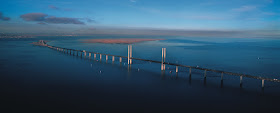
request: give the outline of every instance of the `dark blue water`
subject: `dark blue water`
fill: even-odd
[[[276,68],[280,67],[280,40],[270,39],[204,38],[168,37],[132,36],[86,36],[82,37],[38,37],[34,39],[1,39],[0,44],[0,85],[1,110],[11,112],[122,112],[231,112],[271,112],[278,107],[280,83],[265,82],[265,87],[263,91],[261,88],[261,81],[247,78],[243,78],[243,87],[239,88],[239,77],[224,75],[224,80],[222,85],[220,79],[220,74],[209,72],[205,82],[203,78],[203,72],[197,70],[193,70],[193,74],[191,79],[189,79],[187,68],[179,68],[179,75],[174,74],[175,67],[168,65],[165,73],[160,72],[160,65],[151,63],[133,60],[130,71],[125,58],[120,65],[117,58],[113,64],[110,57],[108,62],[105,61],[105,56],[103,56],[103,62],[95,61],[63,53],[44,47],[34,46],[29,44],[40,39],[49,40],[48,44],[63,47],[126,56],[127,54],[127,44],[105,44],[97,43],[93,44],[85,43],[81,43],[82,39],[95,38],[164,38],[168,40],[137,43],[133,45],[133,57],[147,59],[157,60],[161,61],[161,47],[167,47],[167,61],[181,64],[255,75],[271,78],[279,78],[280,70]]]

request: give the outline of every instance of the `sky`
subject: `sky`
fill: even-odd
[[[7,33],[89,33],[87,34],[101,32],[106,33],[106,31],[125,32],[124,29],[143,30],[175,30],[216,31],[236,31],[265,32],[265,34],[280,36],[278,33],[280,29],[280,0],[1,0],[0,5],[0,32]]]

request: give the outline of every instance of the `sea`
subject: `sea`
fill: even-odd
[[[0,106],[2,113],[23,112],[73,112],[77,113],[108,112],[202,112],[228,112],[232,113],[241,112],[273,112],[279,107],[280,95],[280,83],[267,81],[264,81],[264,88],[262,88],[262,80],[243,77],[241,82],[239,76],[236,76],[224,74],[221,82],[221,73],[207,72],[207,77],[204,79],[204,71],[193,69],[191,77],[189,75],[189,68],[185,67],[178,67],[178,73],[175,72],[176,67],[171,65],[166,65],[166,70],[161,72],[161,64],[132,59],[132,65],[128,65],[126,57],[119,63],[119,58],[115,56],[115,62],[110,55],[107,62],[103,54],[101,61],[99,54],[95,59],[86,57],[59,51],[45,47],[33,45],[32,42],[36,42],[40,40],[45,40],[50,45],[65,48],[89,51],[120,56],[127,56],[128,52],[128,45],[132,45],[132,57],[158,61],[162,61],[162,48],[166,48],[166,62],[236,73],[245,74],[260,77],[275,79],[280,79],[280,39],[262,38],[240,38],[218,37],[194,37],[172,36],[112,35],[95,35],[91,36],[39,36],[32,38],[12,39],[4,38],[0,39]],[[120,38],[134,38],[165,39],[163,40],[151,41],[129,44],[82,43],[87,39],[117,39]],[[242,81],[242,87],[239,85]]]

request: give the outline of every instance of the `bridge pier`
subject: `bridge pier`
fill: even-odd
[[[130,46],[128,44],[128,64],[130,64]]]
[[[94,52],[94,60],[96,60],[96,54]]]
[[[89,53],[89,59],[91,59],[91,53]]]
[[[176,73],[178,73],[178,66],[176,66]]]
[[[106,55],[106,63],[108,60],[108,55]]]
[[[102,61],[102,54],[100,54],[100,61]]]
[[[262,88],[264,88],[264,79],[262,79]]]
[[[162,48],[162,57],[161,70],[165,70],[165,65],[164,62],[165,64],[166,54],[166,48]]]
[[[128,45],[128,64],[132,64],[132,58],[131,60],[132,54],[132,45]]]
[[[116,61],[115,60],[115,56],[112,56],[112,62]]]
[[[242,82],[243,76],[240,76],[240,87],[242,87]]]
[[[86,52],[87,51],[83,50],[84,56],[86,59]]]
[[[130,57],[133,57],[132,56],[132,45],[130,45]],[[132,64],[132,59],[130,58],[130,64]]]
[[[120,64],[122,61],[122,57],[120,57],[119,60]]]

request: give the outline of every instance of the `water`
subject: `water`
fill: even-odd
[[[164,38],[165,40],[139,43],[133,44],[133,57],[161,61],[161,47],[167,47],[167,61],[177,63],[188,65],[241,73],[249,74],[271,78],[279,78],[280,70],[276,68],[280,66],[280,40],[274,39],[214,38],[161,37],[149,36],[81,36],[77,37],[38,37],[34,39],[1,39],[0,44],[0,82],[1,86],[0,91],[1,107],[3,111],[8,110],[12,112],[26,111],[33,112],[92,112],[96,111],[111,112],[121,111],[124,112],[177,112],[181,111],[202,112],[267,112],[277,108],[277,104],[279,100],[279,83],[265,82],[265,89],[261,90],[261,81],[247,78],[243,78],[243,88],[239,88],[239,77],[224,75],[224,80],[221,88],[220,74],[207,72],[208,77],[206,83],[203,79],[203,71],[193,70],[192,78],[190,81],[187,69],[183,68],[179,68],[179,74],[175,75],[175,66],[167,66],[166,73],[161,73],[160,68],[160,64],[152,64],[134,60],[130,71],[128,70],[126,58],[120,65],[117,58],[113,64],[110,57],[106,64],[104,55],[102,62],[87,59],[62,53],[45,47],[34,46],[29,44],[40,39],[49,40],[48,44],[62,47],[126,56],[127,54],[127,44],[105,44],[97,43],[93,44],[85,43],[81,43],[82,39],[97,38]]]

